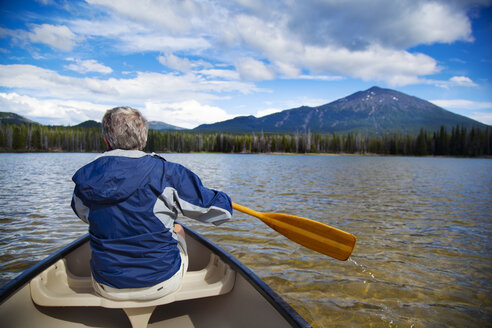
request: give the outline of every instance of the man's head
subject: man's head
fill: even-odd
[[[110,149],[143,150],[147,142],[148,128],[148,123],[147,121],[138,110],[128,107],[117,107],[107,111],[104,116],[102,122],[102,133]]]

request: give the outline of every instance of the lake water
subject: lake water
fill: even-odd
[[[259,211],[285,213],[310,218],[355,234],[359,240],[349,261],[341,262],[301,247],[270,229],[257,219],[237,212],[233,221],[218,227],[204,225],[187,219],[181,221],[228,251],[253,270],[315,327],[492,327],[492,159],[480,159],[376,157],[189,154],[165,154],[166,159],[183,164],[199,175],[206,186],[226,191],[235,202]],[[78,168],[93,159],[97,154],[51,154],[0,154],[0,285],[4,284],[24,270],[87,231],[87,226],[76,218],[70,207],[73,184],[70,178]]]

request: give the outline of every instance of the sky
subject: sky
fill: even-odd
[[[452,112],[492,125],[492,0],[221,0],[93,0],[79,1],[59,0],[17,1],[0,0],[0,111],[13,112],[45,125],[75,125],[87,120],[101,121],[106,110],[118,106],[129,106],[139,109],[149,121],[159,121],[186,128],[193,128],[204,123],[212,123],[244,115],[264,116],[271,113],[304,105],[319,106],[373,86],[393,89],[427,100]]]

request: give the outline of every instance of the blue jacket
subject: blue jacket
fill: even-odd
[[[71,205],[78,217],[89,224],[90,242],[92,251],[91,268],[94,279],[98,282],[116,288],[135,288],[152,286],[168,279],[179,270],[181,263],[176,236],[173,230],[174,222],[179,214],[204,222],[213,223],[217,225],[230,219],[232,215],[231,200],[225,193],[205,188],[198,177],[193,172],[178,164],[168,162],[161,158],[152,156],[140,151],[112,150],[103,154],[90,163],[79,169],[72,178],[76,184]]]

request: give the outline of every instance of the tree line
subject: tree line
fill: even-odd
[[[462,126],[456,126],[449,131],[443,126],[437,131],[428,131],[421,129],[418,135],[389,134],[384,136],[365,136],[357,133],[339,134],[321,134],[314,132],[287,134],[259,133],[240,134],[226,133],[202,133],[186,131],[166,131],[150,130],[145,151],[158,153],[173,152],[181,153],[196,152],[243,153],[330,153],[398,155],[409,156],[460,156],[471,157],[492,155],[492,128],[488,127],[484,129],[474,128],[468,129]],[[38,125],[18,125],[0,124],[0,152],[104,152],[105,145],[99,128],[53,127]]]

